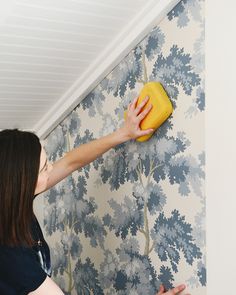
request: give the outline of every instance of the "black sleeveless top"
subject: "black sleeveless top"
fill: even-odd
[[[51,276],[51,272],[50,253],[48,245],[44,239],[42,231],[38,222],[36,218],[35,218],[32,224],[32,235],[35,241],[35,246],[31,247],[33,248],[28,247],[18,246],[19,247],[0,246],[0,295],[26,295],[31,292],[35,290],[43,283],[47,276]]]

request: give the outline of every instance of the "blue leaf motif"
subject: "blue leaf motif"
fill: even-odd
[[[83,110],[90,109],[92,106],[93,108],[93,101],[95,96],[94,92],[90,92],[81,102],[80,105],[82,106]],[[92,111],[91,116],[95,115],[95,112],[93,112]]]
[[[205,109],[205,93],[203,89],[199,88],[197,90],[197,98],[196,102],[198,107],[200,111],[204,111]]]
[[[119,266],[117,257],[109,250],[105,250],[104,253],[105,260],[101,263],[100,268],[101,272],[100,273],[100,279],[101,285],[103,289],[104,290],[108,288],[112,288],[110,287],[115,284],[116,276],[117,278],[117,273],[119,270]]]
[[[189,184],[186,182],[180,182],[179,185],[179,193],[183,196],[188,196],[190,192]]]
[[[90,295],[91,293],[95,295],[102,295],[104,294],[102,289],[101,288],[100,283],[98,279],[98,272],[95,268],[94,265],[89,258],[86,258],[86,259],[85,263],[82,263],[81,259],[78,259],[78,260],[75,267],[74,274],[74,279],[76,287],[78,294]]]
[[[68,265],[68,261],[63,249],[62,245],[57,242],[56,241],[55,247],[53,247],[50,251],[53,267],[53,275],[56,277],[58,274],[63,275],[64,271],[67,267]]]
[[[199,280],[202,286],[206,286],[206,268],[203,266],[198,270],[198,274],[197,272],[199,279]]]
[[[135,86],[137,80],[142,74],[142,70],[141,59],[142,53],[139,52],[136,48],[128,54],[125,58],[112,72],[109,77],[109,79],[105,79],[102,84],[102,88],[108,92],[108,93],[112,92],[115,97],[119,96],[122,97],[124,96],[128,88],[132,90]]]
[[[150,194],[149,198],[148,199],[147,206],[149,211],[151,215],[154,215],[157,211],[161,211],[166,203],[166,198],[162,191],[161,187],[157,186],[155,186],[155,190],[153,190]]]
[[[103,115],[103,110],[102,106],[104,101],[105,101],[105,97],[99,87],[98,85],[94,90],[87,95],[81,102],[80,105],[82,106],[83,110],[88,110],[88,113],[90,117],[94,117],[98,112],[99,115]]]
[[[103,220],[104,227],[105,226],[111,227],[110,226],[112,222],[112,218],[110,214],[107,214],[102,218]]]
[[[175,160],[173,158],[170,162],[169,171],[169,179],[171,184],[178,183],[180,184],[181,183],[185,181],[186,177],[189,172],[189,165],[185,158],[181,157]]]
[[[76,195],[75,193],[75,198],[79,200],[83,198],[83,196],[85,196],[87,192],[87,187],[86,189],[87,183],[85,177],[81,175],[79,175],[77,179],[76,188],[77,186]]]
[[[70,135],[70,136],[74,136],[78,133],[78,129],[79,129],[81,125],[81,121],[79,117],[77,112],[74,109],[72,112],[61,124],[62,129],[67,136],[68,132]]]
[[[144,188],[142,185],[138,184],[134,185],[134,189],[133,195],[136,199],[139,210],[143,209],[145,202],[151,215],[153,215],[158,211],[162,211],[163,208],[166,203],[166,197],[163,192],[162,188],[158,185],[156,184],[150,183]]]
[[[153,79],[161,81],[165,87],[168,93],[170,94],[170,87],[172,87],[172,92],[170,97],[174,99],[178,96],[179,91],[176,85],[182,86],[184,91],[187,95],[191,95],[193,88],[194,87],[200,84],[200,78],[198,74],[194,73],[191,64],[191,59],[190,54],[185,54],[183,48],[179,48],[177,45],[173,45],[170,51],[170,55],[165,58],[162,54],[159,55],[153,67],[152,76],[153,74]]]
[[[80,243],[80,241],[79,236],[75,235],[72,231],[70,234],[68,234],[64,232],[61,237],[61,243],[63,247],[64,251],[64,255],[68,255],[69,254],[74,259],[80,256],[82,252],[82,246]]]
[[[126,285],[128,281],[128,278],[126,274],[122,271],[118,271],[116,275],[115,281],[114,283],[114,287],[117,291],[126,289]]]
[[[117,249],[117,253],[119,256],[119,260],[123,262],[120,266],[114,279],[114,286],[117,291],[119,291],[119,294],[146,294],[151,295],[156,292],[160,285],[160,281],[158,280],[156,272],[153,266],[152,266],[150,258],[148,256],[139,254],[139,245],[138,247],[137,242],[134,238],[130,238],[132,239],[127,240],[121,245],[120,249]]]
[[[60,157],[65,153],[67,147],[65,137],[65,132],[63,132],[63,130],[60,125],[54,130],[54,132],[50,134],[47,138],[47,141],[45,145],[45,149],[48,155],[49,155],[49,159],[50,161],[54,161]]]
[[[144,52],[147,58],[151,61],[156,55],[160,53],[162,47],[165,41],[165,36],[161,31],[159,27],[158,28],[154,28],[145,39],[141,42],[139,46],[143,48],[145,48]]]
[[[179,28],[186,27],[191,19],[190,16],[196,21],[198,22],[202,22],[202,18],[201,7],[200,2],[205,0],[182,0],[176,5],[172,11],[168,13],[168,18],[170,21],[177,17],[177,25]]]
[[[112,150],[106,159],[105,158],[104,164],[101,169],[101,174],[102,180],[105,184],[110,178],[109,183],[111,185],[111,190],[116,190],[121,186],[119,185],[124,184],[127,179],[128,175],[127,167],[126,162],[126,151],[123,144],[115,148],[113,152]]]
[[[75,139],[74,144],[75,146],[79,146],[79,145],[87,143],[93,140],[94,140],[94,138],[93,133],[86,129],[83,136],[82,136],[79,134],[78,133]],[[91,163],[87,165],[82,168],[85,173],[86,178],[89,178],[89,173],[91,165],[97,170],[99,167],[103,162],[103,158],[101,157],[99,157]]]
[[[168,19],[170,20],[174,19],[174,18],[179,16],[180,14],[184,12],[184,4],[188,3],[187,2],[187,0],[181,0],[168,14]]]
[[[179,252],[182,251],[186,260],[188,264],[192,265],[194,259],[203,257],[200,250],[194,243],[192,235],[192,229],[190,224],[185,222],[185,217],[180,215],[180,214],[177,210],[173,210],[170,218],[166,218],[163,213],[160,214],[156,221],[153,229],[151,233],[152,238],[155,242],[155,250],[162,261],[167,261],[169,258],[173,271],[177,272],[180,257]]]
[[[103,226],[103,225],[99,218],[95,216],[86,216],[86,217],[83,223],[83,231],[85,235],[85,237],[89,237],[90,239],[90,243],[92,247],[97,247],[99,241],[99,245],[102,247],[103,247],[104,239],[107,233]]]
[[[178,191],[182,194],[184,190],[185,192],[189,191],[190,184],[193,190],[196,194],[197,195],[202,197],[202,179],[204,179],[205,175],[203,169],[199,163],[194,157],[190,156],[182,156],[178,157],[172,157],[169,162],[168,165],[168,176],[171,184],[178,183],[180,186]]]
[[[159,279],[164,286],[166,290],[167,289],[168,290],[173,288],[173,284],[174,278],[170,268],[168,267],[166,267],[162,265],[160,269],[160,274],[158,276]]]
[[[143,223],[143,214],[138,209],[135,201],[125,196],[124,201],[122,204],[118,204],[117,202],[112,199],[108,201],[109,204],[114,211],[114,217],[113,217],[111,222],[117,236],[121,236],[122,239],[125,239],[129,232],[130,231],[132,235],[136,235],[137,232],[140,227]]]
[[[204,166],[205,164],[205,152],[203,151],[198,157],[200,162],[200,166]]]

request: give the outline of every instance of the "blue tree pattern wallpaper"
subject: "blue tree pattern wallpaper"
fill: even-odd
[[[45,147],[51,162],[55,161],[72,148],[109,133],[123,124],[123,114],[130,101],[137,97],[143,85],[149,81],[160,81],[166,90],[174,106],[174,113],[155,133],[148,142],[129,141],[114,148],[89,165],[74,173],[45,194],[44,221],[44,230],[51,249],[53,269],[53,277],[67,295],[84,294],[155,295],[161,283],[168,289],[180,283],[187,284],[189,292],[193,295],[206,295],[205,219],[204,170],[205,163],[204,140],[204,114],[205,104],[204,79],[204,2],[200,0],[182,0],[166,17],[163,21],[148,34],[120,63],[73,111],[46,139]]]

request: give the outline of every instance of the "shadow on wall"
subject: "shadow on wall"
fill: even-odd
[[[159,26],[153,29],[150,33],[81,103],[49,136],[46,141],[46,148],[51,161],[56,160],[71,148],[111,132],[122,124],[123,113],[132,99],[137,96],[143,84],[149,81],[160,81],[164,86],[174,106],[174,112],[168,121],[163,124],[149,141],[143,143],[129,142],[118,146],[80,171],[76,172],[46,194],[44,225],[52,251],[53,269],[54,278],[67,294],[139,294],[154,295],[162,282],[167,289],[180,282],[186,283],[192,295],[206,295],[205,241],[204,156],[204,111],[205,105],[204,82],[204,2],[200,0],[183,0],[172,10]]]

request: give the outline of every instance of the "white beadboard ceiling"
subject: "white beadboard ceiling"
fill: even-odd
[[[92,90],[151,29],[155,25],[177,4],[178,0],[0,0],[0,129],[11,128],[18,128],[35,131],[42,139]]]

